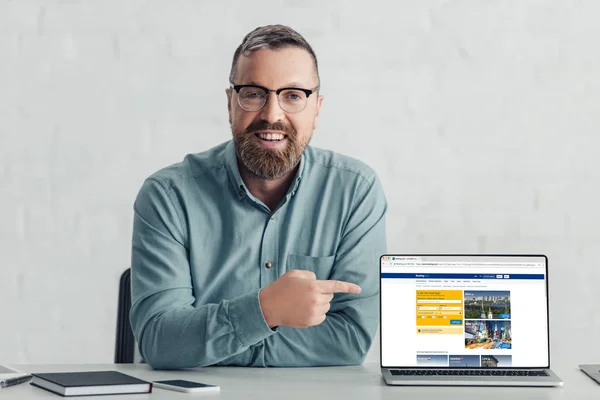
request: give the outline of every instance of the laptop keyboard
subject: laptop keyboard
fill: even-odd
[[[533,376],[548,376],[545,370],[484,370],[480,369],[476,370],[450,370],[446,369],[440,370],[431,369],[423,370],[418,370],[410,369],[408,370],[392,369],[390,371],[392,375],[399,376],[438,376],[442,375],[463,376],[526,376],[524,377]]]

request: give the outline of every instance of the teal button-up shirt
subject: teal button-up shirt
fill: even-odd
[[[362,363],[373,340],[379,321],[379,257],[386,252],[386,200],[380,183],[373,170],[360,161],[328,151],[308,146],[304,151],[296,177],[278,207],[273,211],[249,192],[240,176],[233,142],[229,141],[205,152],[186,156],[182,162],[163,169],[150,176],[143,184],[135,201],[132,248],[132,305],[130,319],[142,358],[154,368],[167,369],[214,365],[269,366],[306,366],[349,365]],[[320,280],[333,279],[356,283],[363,289],[359,295],[335,294],[324,323],[307,328],[269,327],[264,320],[259,301],[260,289],[272,283],[288,270],[301,269],[312,271]]]

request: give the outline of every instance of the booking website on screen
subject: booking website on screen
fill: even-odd
[[[381,325],[382,367],[447,367],[492,368],[515,367],[547,367],[549,363],[548,356],[548,312],[547,308],[546,257],[438,256],[383,256],[381,262]]]

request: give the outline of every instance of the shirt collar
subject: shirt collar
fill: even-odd
[[[239,170],[234,141],[230,140],[225,149],[225,163],[232,189],[237,197],[241,200],[247,195],[252,196],[241,177]],[[303,152],[299,165],[299,167],[294,180],[288,189],[286,197],[294,196],[299,187],[306,164],[305,159],[305,152]]]
[[[295,195],[299,187],[302,177],[306,163],[305,160],[305,152],[303,152],[301,156],[301,157],[298,170],[295,177],[286,194],[286,197],[289,197]]]
[[[232,188],[238,198],[241,199],[248,194],[249,194],[239,172],[234,142],[233,140],[230,140],[225,149],[225,163]]]

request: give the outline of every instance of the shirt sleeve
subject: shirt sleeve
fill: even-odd
[[[379,180],[375,175],[371,182],[365,180],[357,191],[351,215],[345,228],[337,251],[331,279],[346,281],[359,284],[362,289],[361,294],[335,294],[325,321],[319,325],[302,329],[279,327],[277,334],[264,339],[264,345],[254,350],[263,352],[262,357],[265,366],[306,366],[355,365],[363,362],[373,341],[379,322],[379,259],[387,251],[385,218],[387,203]]]
[[[265,322],[259,303],[259,290],[213,304],[194,306],[195,300],[191,277],[183,210],[168,187],[158,180],[151,178],[145,181],[135,201],[132,242],[131,270],[132,282],[132,304],[130,319],[142,358],[155,369],[171,369],[212,365],[228,359],[244,364],[250,362],[251,353],[248,349],[275,333]]]

